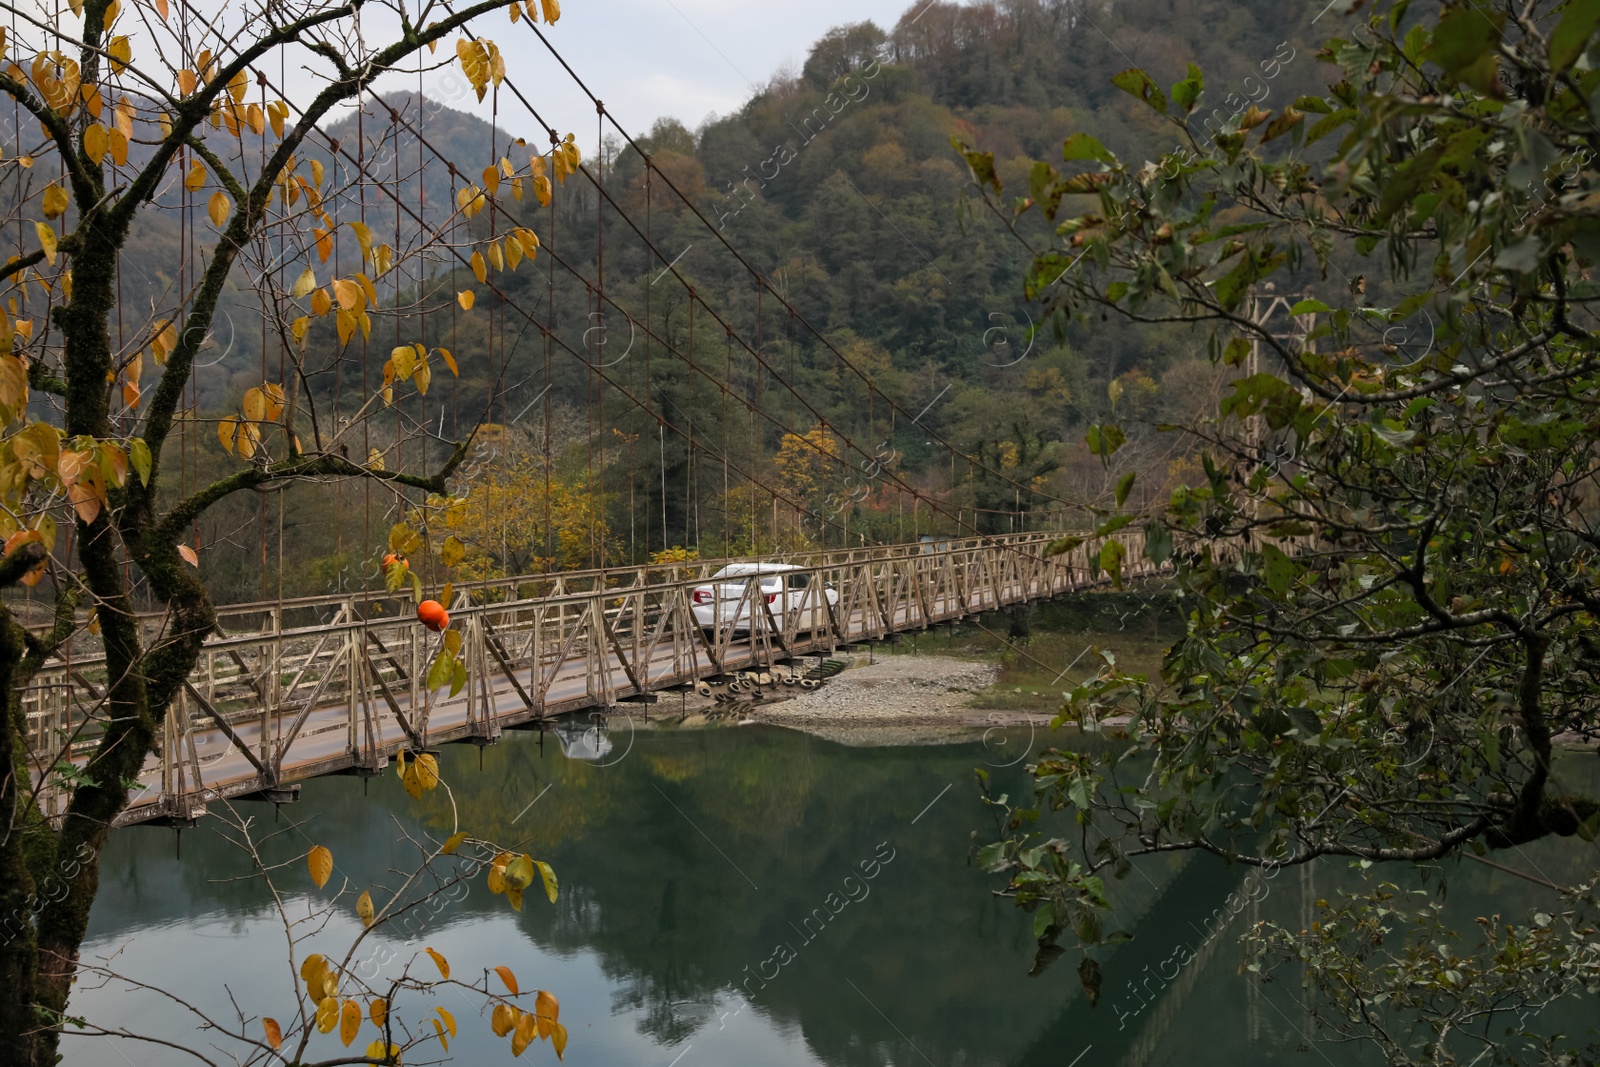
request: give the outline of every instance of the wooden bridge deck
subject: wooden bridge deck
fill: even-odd
[[[471,680],[456,697],[426,688],[423,679],[441,638],[417,624],[408,601],[380,596],[330,597],[229,607],[163,728],[160,751],[147,762],[137,792],[117,823],[194,820],[211,800],[267,793],[322,774],[378,774],[401,748],[414,751],[452,742],[490,743],[507,730],[583,709],[610,706],[743,668],[783,661],[1089,587],[1096,580],[1082,549],[1046,558],[1051,534],[1029,533],[785,557],[839,592],[836,609],[818,601],[796,611],[774,611],[756,596],[752,633],[706,633],[693,618],[690,592],[725,561],[539,576],[476,585],[460,590],[451,614]],[[45,813],[56,815],[65,794],[49,788],[56,753],[81,762],[99,730],[105,674],[103,660],[69,660],[42,673],[25,698]],[[1147,573],[1139,534],[1127,536],[1129,574]],[[149,618],[152,637],[159,633],[160,617]]]

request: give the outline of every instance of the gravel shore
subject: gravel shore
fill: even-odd
[[[998,668],[992,664],[938,655],[895,655],[881,657],[870,663],[867,655],[840,654],[851,666],[816,690],[779,689],[790,698],[738,707],[743,720],[802,729],[846,744],[927,743],[969,739],[989,727],[1049,722],[1049,717],[1016,712],[1000,712],[968,706],[976,695],[994,684]]]

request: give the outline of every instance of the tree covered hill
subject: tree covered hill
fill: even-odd
[[[547,209],[532,196],[452,224],[453,194],[503,156],[522,160],[549,145],[545,132],[491,124],[410,93],[369,101],[314,147],[333,195],[358,200],[375,239],[405,250],[426,230],[449,226],[462,246],[519,225],[535,229],[547,247],[533,266],[496,273],[487,287],[437,249],[376,280],[380,302],[403,312],[362,341],[341,344],[329,319],[313,321],[305,344],[320,356],[307,383],[323,417],[336,422],[373,388],[391,345],[415,339],[452,349],[462,377],[440,377],[426,399],[402,390],[396,417],[448,437],[478,420],[533,426],[546,410],[585,413],[590,427],[564,457],[590,492],[601,492],[619,556],[696,542],[706,554],[759,547],[752,519],[731,522],[740,477],[726,476],[716,453],[734,453],[764,492],[778,482],[784,427],[802,435],[819,422],[858,441],[893,447],[905,480],[964,506],[1030,509],[1049,499],[1093,499],[1115,481],[1083,447],[1085,428],[1112,408],[1130,425],[1178,421],[1215,393],[1217,378],[1195,335],[1177,326],[1154,338],[1105,321],[1030,335],[1041,314],[1025,300],[1020,280],[1043,231],[1008,232],[1003,220],[982,211],[952,137],[994,154],[1008,195],[1027,196],[1029,159],[1057,157],[1068,134],[1091,129],[1119,155],[1152,158],[1171,145],[1152,113],[1110,81],[1135,64],[1178,80],[1192,61],[1205,69],[1218,120],[1251,102],[1276,107],[1326,80],[1309,46],[1310,18],[1270,0],[1010,0],[911,6],[896,26],[844,25],[815,43],[800,71],[780,72],[738,111],[692,128],[666,117],[636,141],[684,196],[648,176],[638,150],[613,140],[585,150],[585,165],[602,176],[608,204],[582,175],[566,181]],[[216,568],[237,568],[240,597],[275,590],[281,557],[286,591],[313,591],[367,550],[351,541],[348,509],[298,489],[281,552],[267,543],[281,536],[254,503],[212,519]],[[237,276],[195,398],[202,420],[237,405],[242,392],[276,370],[281,345],[244,276]],[[193,260],[180,254],[186,225],[202,257],[210,238],[203,210],[178,211],[180,193],[167,190],[172,209],[146,221],[140,261],[125,270],[125,300],[158,307]],[[731,343],[662,271],[673,260],[696,294],[758,347],[772,374]],[[699,212],[828,342],[785,317],[695,214]],[[1010,482],[986,486],[933,435],[1041,490],[1031,501]],[[198,472],[226,464],[205,422],[197,435],[174,437]],[[313,262],[320,283],[358,268],[357,241],[342,229],[327,263]],[[842,353],[907,414],[892,417],[835,353]],[[1166,441],[1126,449],[1124,462],[1167,464]],[[275,248],[279,284],[286,288],[305,263]],[[638,400],[601,388],[589,363],[600,364]],[[661,415],[705,443],[698,452],[658,423]],[[760,420],[721,393],[721,380],[762,410]],[[890,536],[872,515],[859,515],[863,534]],[[362,441],[394,463],[393,441]],[[589,281],[603,278],[608,303],[599,304]],[[363,182],[350,157],[366,160],[373,181]],[[469,288],[479,297],[469,312],[455,298]],[[387,529],[383,514],[361,526]]]

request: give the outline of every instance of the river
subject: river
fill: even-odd
[[[1344,865],[1295,868],[1268,882],[1209,858],[1157,857],[1110,887],[1135,940],[1105,954],[1104,998],[1091,1009],[1078,983],[1074,956],[1032,979],[1031,919],[990,893],[995,883],[965,862],[994,829],[975,787],[973,768],[987,765],[1000,789],[1019,789],[1026,733],[937,746],[855,748],[772,727],[675,729],[614,719],[609,737],[556,738],[517,734],[486,750],[452,746],[440,758],[464,829],[521,847],[554,865],[563,889],[555,906],[531,889],[520,916],[476,881],[464,895],[418,915],[411,937],[373,937],[391,972],[426,944],[448,955],[459,977],[505,963],[526,987],[552,990],[571,1035],[565,1061],[575,1067],[743,1067],[748,1064],[1111,1067],[1118,1064],[1363,1064],[1380,1062],[1370,1052],[1320,1041],[1289,980],[1262,987],[1238,976],[1237,934],[1255,919],[1308,923],[1313,900],[1357,879]],[[183,833],[138,827],[117,831],[108,846],[85,956],[225,1017],[232,999],[252,1014],[292,1017],[295,994],[278,913],[243,856],[209,821]],[[269,859],[294,857],[315,842],[333,850],[335,875],[359,887],[395,881],[389,870],[410,864],[404,834],[448,833],[450,800],[440,791],[413,802],[392,774],[369,782],[343,777],[306,783],[301,801],[281,810],[247,804]],[[85,981],[74,996],[73,1013],[197,1048],[226,1041],[198,1032],[194,1016],[156,992]],[[1552,894],[1487,866],[1448,865],[1449,905],[1456,912],[1521,914]],[[450,1054],[460,1065],[514,1062],[469,998],[451,990],[443,1002],[462,1024]],[[66,1038],[67,1065],[181,1063],[166,1047],[83,1036]],[[1595,866],[1593,846],[1553,840],[1510,859],[1562,880]],[[288,914],[304,914],[315,892],[300,861],[280,873]],[[300,951],[346,946],[359,925],[350,907]],[[1217,911],[1240,886],[1253,901],[1234,917]],[[346,1051],[331,1034],[312,1040],[318,1059]],[[433,1001],[400,1003],[397,1016],[417,1022]],[[548,1044],[537,1043],[522,1059],[554,1063]],[[437,1058],[433,1045],[407,1061]],[[366,1025],[355,1050],[378,1034]]]

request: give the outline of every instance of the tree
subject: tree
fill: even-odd
[[[335,372],[352,342],[364,343],[380,310],[374,279],[412,258],[419,265],[456,253],[428,243],[398,253],[359,222],[334,217],[353,200],[337,176],[374,185],[367,174],[325,173],[310,140],[331,112],[371,91],[371,82],[454,37],[454,56],[479,97],[504,78],[504,61],[492,40],[463,35],[473,19],[493,11],[554,22],[560,7],[488,0],[447,11],[355,0],[171,15],[167,0],[76,0],[58,22],[14,6],[18,59],[0,74],[0,89],[37,125],[43,140],[10,161],[9,220],[30,242],[0,273],[11,289],[0,317],[0,533],[7,537],[0,581],[5,587],[51,579],[55,609],[51,625],[28,631],[8,605],[0,606],[0,683],[9,698],[3,740],[12,763],[0,786],[0,910],[23,921],[0,947],[0,1063],[54,1063],[57,1035],[96,888],[99,848],[154,746],[162,721],[216,623],[211,597],[185,533],[207,509],[237,493],[312,479],[361,479],[403,503],[406,490],[442,498],[471,437],[434,471],[386,470],[379,455],[349,458],[350,429],[391,403],[401,382],[425,393],[435,371],[457,369],[448,351],[401,344],[355,416],[336,427],[321,415],[307,376],[326,367],[303,348],[312,320],[330,316],[336,326]],[[186,487],[169,475],[167,448],[200,414],[183,406],[186,388],[229,281],[246,268],[294,368],[287,381],[264,381],[244,394],[240,410],[210,426],[238,469],[212,483]],[[29,748],[20,691],[51,653],[87,626],[97,633],[109,672],[104,700],[83,728],[96,743],[81,765]],[[209,248],[190,288],[165,297],[167,310],[147,318],[118,300],[119,265],[146,221],[175,205],[167,189],[178,182],[210,221]],[[502,175],[518,198],[526,185],[543,200],[579,163],[571,137],[545,158],[491,160],[483,185],[461,188],[455,205],[468,218],[488,208],[491,230],[470,255],[474,273],[516,263],[538,247],[531,231],[492,232]],[[315,94],[300,106],[266,96],[279,62],[321,74]],[[329,281],[316,277],[342,228],[360,245],[359,268]],[[147,637],[130,592],[131,571],[166,609],[159,635]],[[65,815],[48,821],[37,801],[47,789],[64,798]]]
[[[486,434],[486,443],[494,446],[494,454],[461,472],[468,487],[466,498],[441,510],[442,527],[449,535],[441,550],[444,560],[455,565],[458,576],[468,580],[505,578],[554,570],[584,569],[611,563],[620,549],[605,519],[605,502],[590,481],[590,472],[545,454],[537,435],[509,429]],[[588,434],[568,428],[558,436],[560,453],[579,443],[588,446]]]
[[[1091,998],[1098,988],[1103,873],[1125,873],[1138,856],[1189,849],[1269,871],[1336,856],[1379,865],[1481,855],[1553,835],[1597,836],[1600,802],[1563,783],[1556,742],[1600,737],[1599,452],[1600,324],[1594,312],[1600,228],[1593,136],[1600,63],[1600,4],[1409,4],[1381,1],[1321,51],[1338,83],[1272,110],[1212,101],[1196,66],[1165,92],[1146,71],[1126,70],[1113,80],[1168,122],[1177,147],[1153,161],[1130,165],[1085,132],[1064,142],[1065,172],[1039,161],[1017,213],[1041,212],[1063,239],[1035,256],[1026,289],[1064,316],[1111,313],[1138,324],[1190,323],[1230,384],[1214,415],[1186,428],[1205,447],[1203,483],[1178,489],[1143,541],[1150,560],[1173,563],[1190,621],[1157,679],[1108,670],[1072,692],[1059,720],[1126,739],[1093,753],[1046,749],[1032,767],[1037,795],[1017,808],[997,799],[1005,831],[981,856],[1033,918],[1044,963],[1075,933]],[[1515,1012],[1561,996],[1594,995],[1592,890],[1572,886],[1560,916],[1435,947],[1433,920],[1381,887],[1333,905],[1311,931],[1258,931],[1258,962],[1281,953],[1309,962],[1319,1018],[1378,1045],[1392,1063],[1435,1063],[1573,1052],[1570,1041],[1541,1051]],[[1291,337],[1250,310],[1269,283],[1296,294],[1291,316],[1317,315],[1315,328]],[[1125,555],[1107,539],[1133,516],[1107,513],[1094,538],[1103,567],[1119,578]],[[1002,192],[992,157],[967,150],[974,178],[992,198]],[[1090,449],[1107,458],[1122,446],[1120,426],[1092,426]],[[1057,818],[1076,825],[1057,837],[1032,824]],[[1404,919],[1421,922],[1421,932],[1383,936]]]

